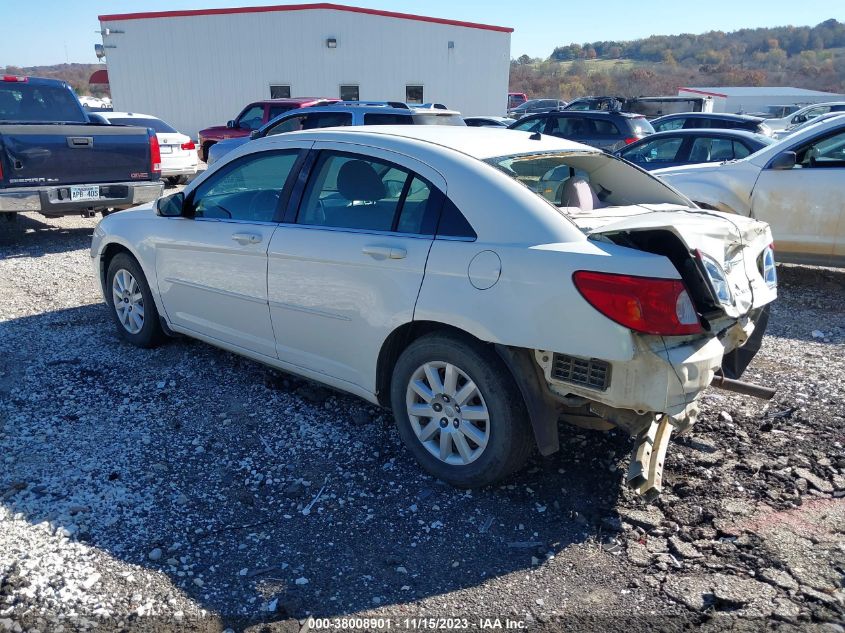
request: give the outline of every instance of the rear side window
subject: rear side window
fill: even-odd
[[[287,105],[274,105],[269,108],[268,120],[271,120],[280,115],[290,111],[297,108],[295,106]]]
[[[451,200],[447,197],[445,197],[437,232],[437,237],[444,237],[461,238],[473,240],[477,239],[477,235],[465,217]]]
[[[602,136],[617,136],[621,134],[616,124],[609,120],[603,119],[592,119],[592,123],[594,126],[596,134]]]
[[[465,126],[463,119],[457,114],[427,114],[415,114],[413,117],[413,123],[417,125],[440,125],[461,126]]]
[[[414,124],[410,114],[382,113],[364,113],[364,125],[401,125]]]
[[[0,120],[11,121],[44,122],[71,122],[82,123],[86,122],[85,116],[72,92],[67,88],[55,86],[38,86],[24,82],[0,82]]]
[[[514,125],[512,129],[531,132],[536,132],[541,130],[546,122],[546,118],[535,118],[533,119],[521,120]]]

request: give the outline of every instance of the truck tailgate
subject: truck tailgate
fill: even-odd
[[[1,184],[11,187],[21,187],[46,185],[143,181],[152,179],[149,131],[145,128],[95,125],[91,124],[2,124],[0,128],[0,161],[3,177]]]

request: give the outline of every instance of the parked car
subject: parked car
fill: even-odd
[[[771,137],[740,130],[685,129],[653,134],[616,151],[615,154],[647,170],[651,170],[675,166],[699,163],[720,162],[744,158],[774,142]]]
[[[465,126],[459,112],[446,109],[442,104],[409,105],[401,102],[381,102],[345,101],[322,106],[313,106],[306,109],[298,109],[279,116],[251,133],[249,138],[239,138],[222,141],[211,147],[207,161],[208,165],[213,164],[227,153],[250,140],[293,131],[342,126],[383,125],[450,125]]]
[[[564,110],[583,110],[619,111],[645,115],[649,119],[666,114],[684,112],[712,112],[713,104],[712,97],[686,97],[672,96],[634,97],[630,98],[609,96],[589,96],[576,99],[567,104]]]
[[[509,108],[507,113],[508,118],[518,119],[524,116],[540,113],[556,111],[562,110],[566,105],[565,101],[554,99],[531,99],[513,108]]]
[[[841,111],[834,111],[809,119],[805,122],[785,130],[774,132],[773,138],[780,140],[804,130],[808,127],[836,117],[840,117],[845,116],[845,112]]]
[[[655,131],[659,132],[683,129],[729,129],[744,130],[768,136],[772,136],[772,130],[763,118],[753,116],[722,113],[689,113],[672,114],[653,119],[651,123]]]
[[[506,117],[490,116],[475,116],[471,117],[464,117],[464,121],[467,126],[474,127],[507,127],[516,121],[516,119]]]
[[[749,114],[753,116],[759,116],[765,119],[778,118],[783,118],[797,111],[802,106],[794,105],[769,105],[764,112],[739,112],[743,114]]]
[[[787,261],[824,265],[845,265],[845,134],[845,117],[834,117],[779,141],[744,159],[720,165],[701,165],[673,168],[653,172],[703,207],[761,219],[771,225],[780,258]]]
[[[525,117],[510,125],[508,129],[537,132],[575,141],[612,152],[651,134],[654,130],[644,116],[612,111],[563,111],[529,116]]]
[[[829,102],[808,105],[784,117],[766,119],[766,123],[772,130],[777,131],[785,130],[789,128],[806,122],[812,119],[830,112],[845,112],[845,102]]]
[[[235,119],[228,121],[225,126],[216,126],[200,130],[198,134],[199,148],[198,153],[200,160],[207,161],[208,153],[211,146],[224,139],[248,137],[252,131],[257,130],[269,121],[286,112],[295,109],[336,102],[338,99],[307,97],[299,98],[272,99],[259,101],[248,104]]]
[[[558,450],[558,417],[593,428],[618,426],[637,438],[628,481],[642,493],[656,492],[670,432],[694,424],[698,400],[717,372],[740,373],[759,345],[769,304],[776,296],[770,232],[764,222],[691,209],[689,199],[620,159],[571,141],[504,130],[408,125],[311,130],[262,138],[233,151],[180,192],[98,223],[90,254],[118,335],[132,344],[149,348],[166,333],[181,333],[392,408],[400,434],[411,454],[434,476],[461,487],[491,484],[521,467],[536,444],[544,455]]]
[[[69,85],[59,80],[33,77],[0,75],[0,214],[13,221],[19,211],[37,211],[48,217],[121,209],[159,198],[163,188],[160,178],[160,150],[155,132],[145,127],[106,127],[92,123]]]
[[[99,112],[88,114],[90,121],[110,125],[139,126],[153,129],[158,139],[161,157],[161,177],[165,179],[172,185],[185,184],[189,177],[196,174],[198,165],[196,145],[192,139],[187,135],[180,133],[167,123],[151,115],[127,112]]]
[[[524,103],[528,100],[526,93],[510,92],[509,91],[508,96],[507,109],[511,109],[516,107]]]

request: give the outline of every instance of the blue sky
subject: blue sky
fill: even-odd
[[[845,20],[845,0],[804,3],[799,0],[713,0],[669,3],[664,0],[602,0],[590,3],[570,0],[533,0],[529,2],[486,0],[407,0],[401,3],[378,0],[337,0],[337,3],[513,27],[511,57],[526,53],[533,57],[547,57],[556,45],[587,41],[633,39],[654,34],[699,33],[710,30],[732,30],[762,26],[813,25],[830,18]],[[97,34],[99,14],[183,9],[193,9],[287,3],[282,1],[194,0],[128,0],[116,1],[94,0],[0,0],[0,21],[3,25],[3,35],[0,39],[0,66],[13,65],[25,66],[71,62],[96,62],[92,45],[100,40]],[[163,62],[167,51],[158,51]]]

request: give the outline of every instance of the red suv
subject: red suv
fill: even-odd
[[[236,118],[227,122],[226,126],[216,126],[204,129],[199,131],[198,155],[201,160],[206,161],[209,148],[217,142],[225,139],[243,137],[247,136],[254,130],[259,128],[272,119],[290,110],[317,105],[323,105],[339,101],[337,99],[305,97],[297,98],[271,99],[253,102],[246,106]]]

